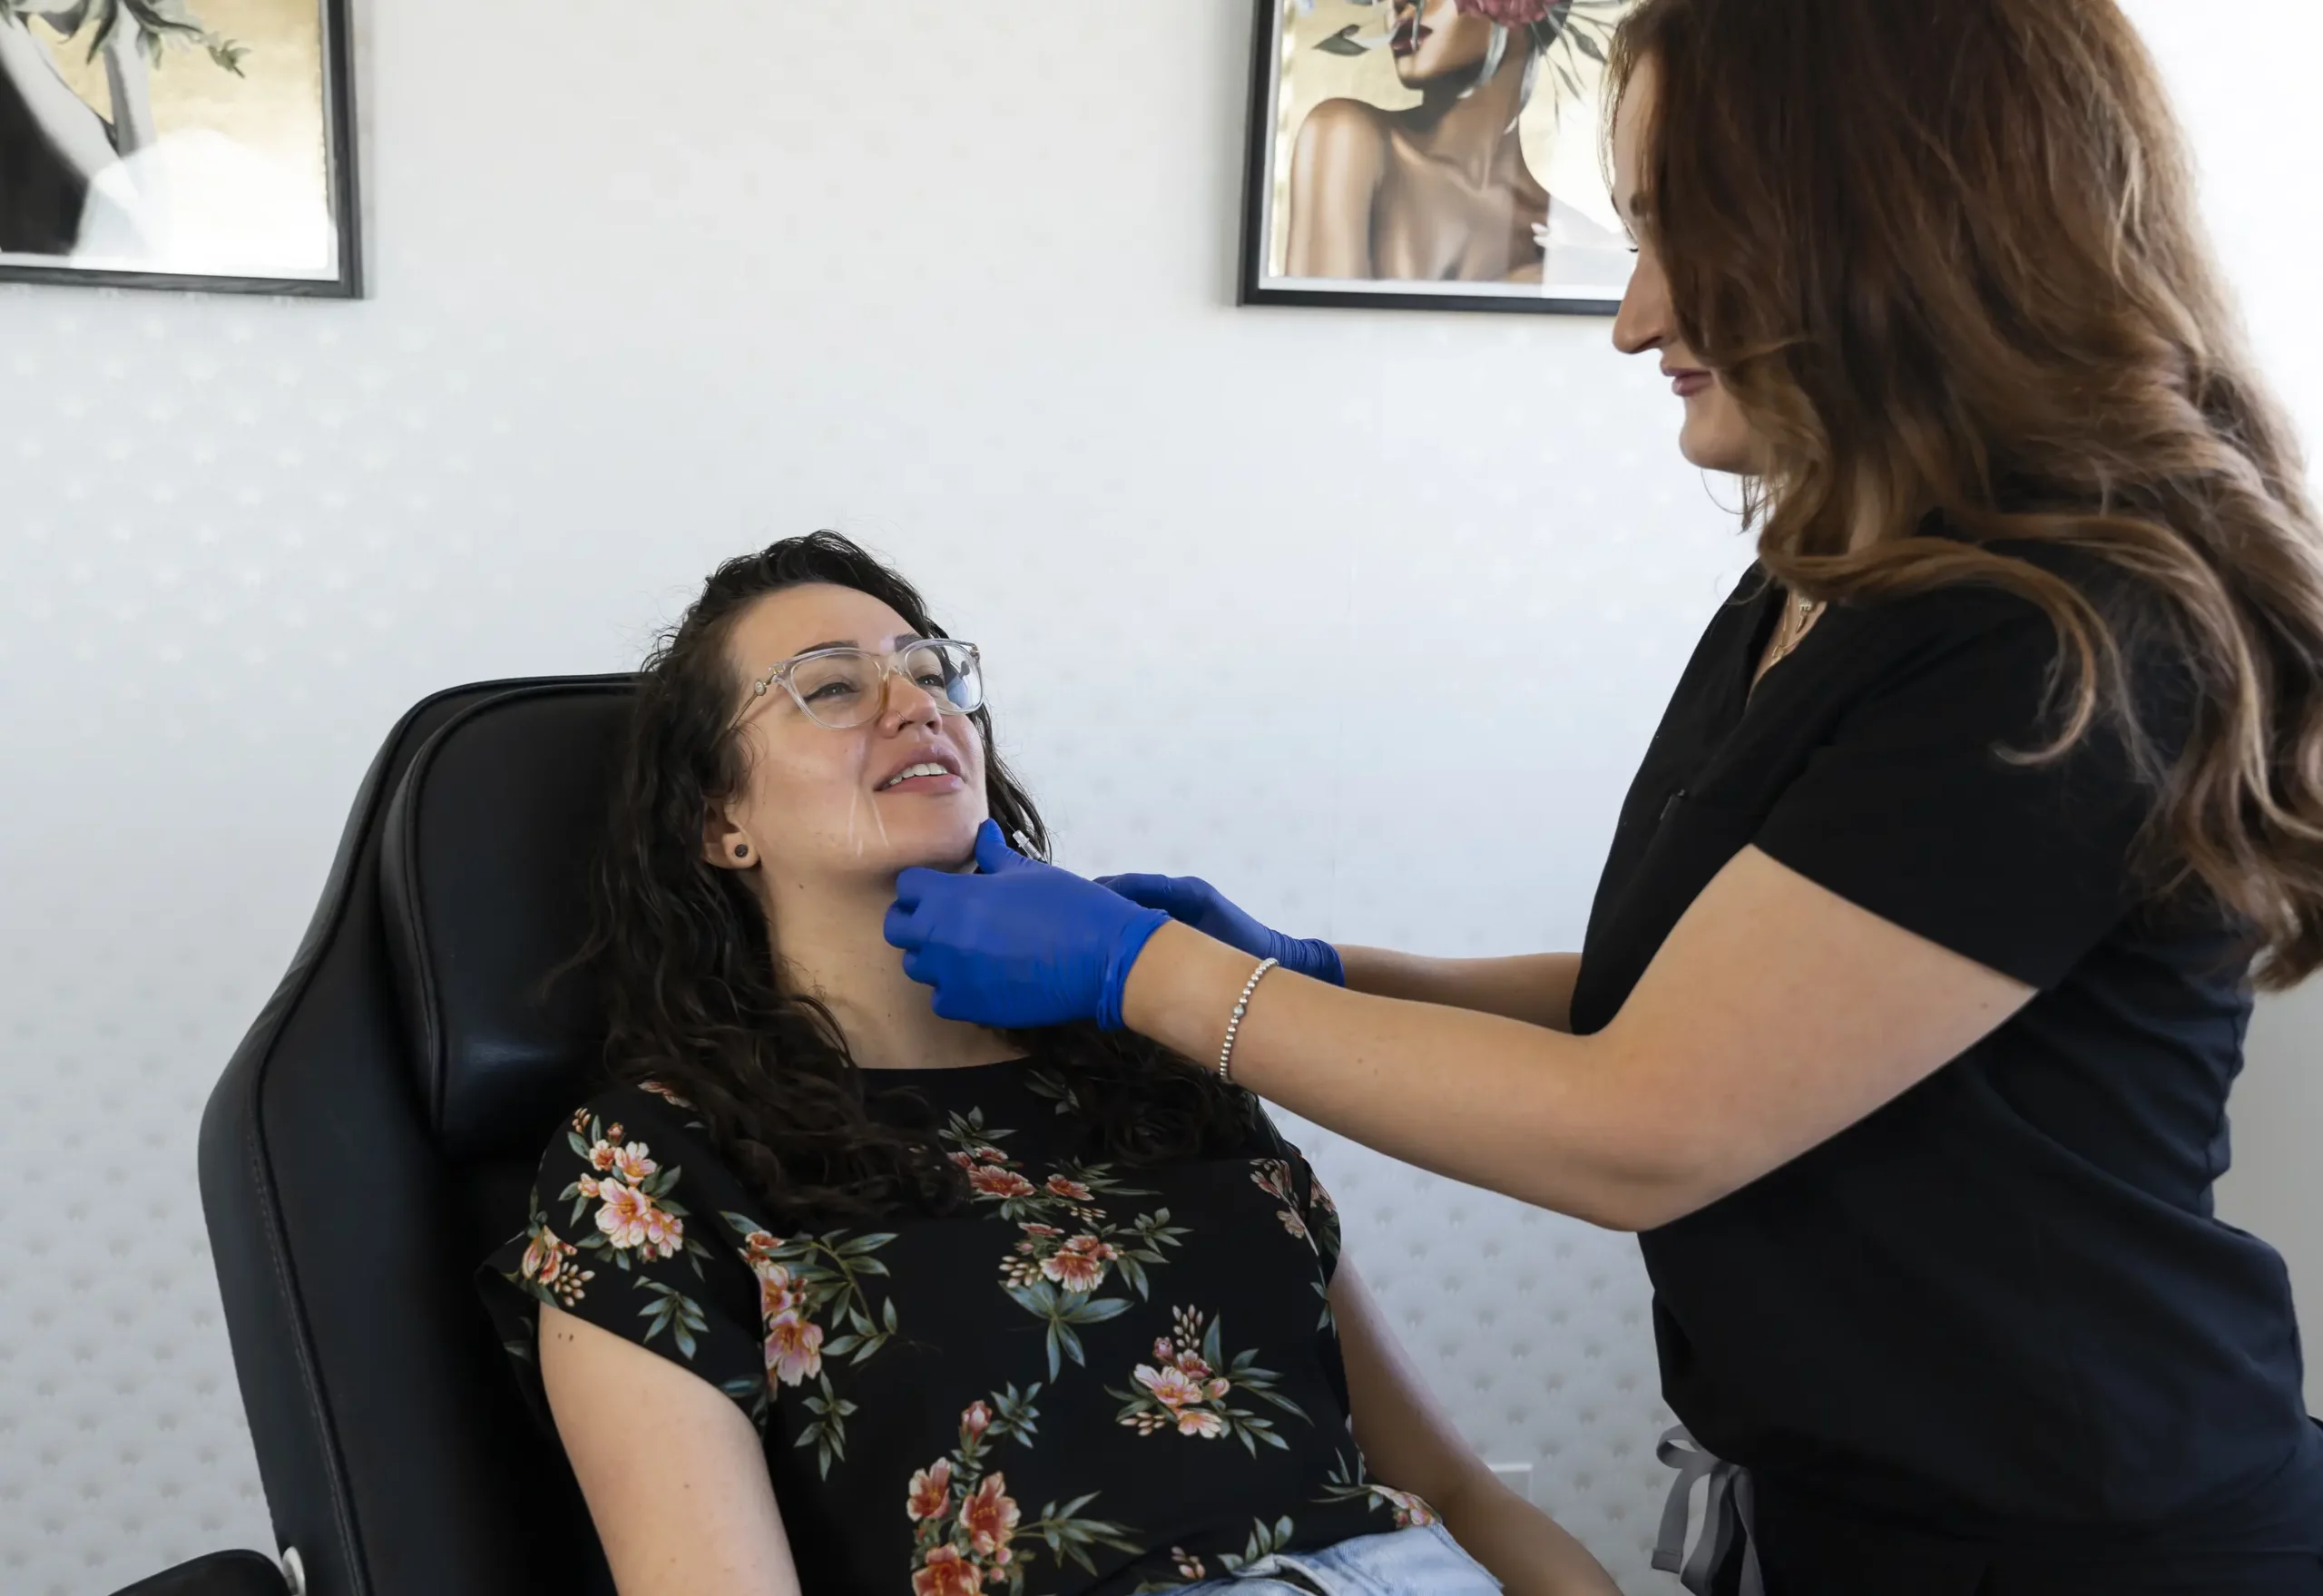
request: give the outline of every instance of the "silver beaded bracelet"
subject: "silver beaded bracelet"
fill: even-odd
[[[1261,979],[1280,962],[1276,958],[1269,957],[1260,962],[1248,979],[1231,1012],[1217,1065],[1217,1073],[1222,1081],[1230,1081],[1230,1067],[1239,1027],[1246,1013],[1252,994]]]

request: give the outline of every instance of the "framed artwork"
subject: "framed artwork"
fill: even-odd
[[[1602,314],[1616,310],[1632,266],[1625,234],[1611,203],[1603,165],[1604,64],[1614,28],[1634,0],[1259,0],[1250,104],[1240,302]]]
[[[353,298],[362,292],[347,0],[0,0],[0,280]]]

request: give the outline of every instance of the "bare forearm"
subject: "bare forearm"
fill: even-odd
[[[1353,993],[1278,970],[1266,977],[1239,1033],[1232,1068],[1240,1082],[1293,1112],[1406,1161],[1609,1227],[1630,1229],[1660,1211],[1677,1176],[1690,1167],[1656,1097],[1622,1081],[1596,1039],[1576,1038],[1498,1016]],[[1127,983],[1124,1013],[1131,1026],[1191,1058],[1215,1058],[1232,1004],[1253,966],[1248,956],[1181,926],[1156,931]]]
[[[107,82],[113,110],[114,140],[123,157],[137,154],[158,142],[157,126],[152,110],[150,82],[143,59],[143,29],[132,15],[121,15],[105,45]]]
[[[1580,968],[1579,955],[1550,954],[1467,959],[1439,958],[1360,946],[1339,947],[1348,988],[1377,996],[1438,1004],[1497,1015],[1556,1031],[1569,1031],[1572,996]]]
[[[1653,1229],[1711,1203],[1827,1141],[1932,1074],[2021,1009],[2036,989],[1884,919],[1749,847],[1727,865],[1675,925],[1609,1026],[1582,1038],[1485,1013],[1369,995],[1281,973],[1262,983],[1239,1036],[1233,1070],[1244,1085],[1310,1121],[1422,1167],[1613,1229]],[[1249,957],[1180,925],[1158,931],[1133,968],[1126,994],[1129,1023],[1184,1053],[1214,1057],[1231,1004],[1252,969]]]
[[[1487,1471],[1482,1471],[1473,1483],[1449,1501],[1438,1503],[1446,1526],[1462,1547],[1500,1579],[1508,1596],[1620,1596],[1619,1589],[1600,1562],[1575,1539],[1547,1515],[1515,1494]]]

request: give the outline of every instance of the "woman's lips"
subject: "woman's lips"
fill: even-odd
[[[965,788],[963,777],[946,772],[943,774],[911,777],[877,788],[879,794],[909,794],[941,795],[959,791]]]
[[[1679,397],[1689,397],[1707,390],[1714,384],[1713,373],[1702,370],[1681,370],[1671,373],[1672,390]]]
[[[1416,53],[1423,40],[1431,34],[1433,30],[1425,26],[1416,25],[1409,29],[1397,29],[1391,37],[1391,54],[1407,55]]]

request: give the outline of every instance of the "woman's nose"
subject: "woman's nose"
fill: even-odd
[[[1612,341],[1619,351],[1632,356],[1664,347],[1671,339],[1668,296],[1665,282],[1650,259],[1642,257],[1637,262],[1622,299],[1612,329]]]
[[[889,671],[883,679],[884,700],[882,720],[890,730],[899,730],[906,727],[921,724],[934,724],[940,719],[941,710],[934,693],[902,671]]]
[[[1666,343],[1667,335],[1659,319],[1642,301],[1634,279],[1624,294],[1612,324],[1612,339],[1617,350],[1627,355],[1642,354]]]

